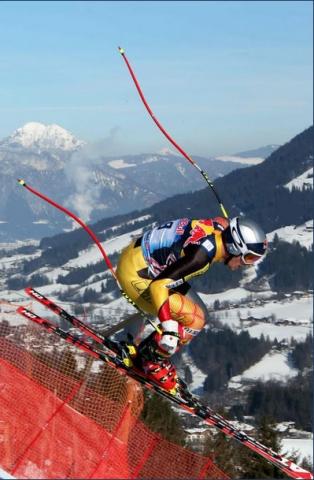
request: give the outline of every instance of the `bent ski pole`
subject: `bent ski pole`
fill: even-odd
[[[126,64],[140,97],[146,109],[153,120],[157,126],[174,147],[199,171],[205,180],[208,185],[212,190],[219,204],[224,217],[228,219],[228,215],[220,197],[212,182],[209,178],[207,173],[203,171],[199,165],[180,147],[163,127],[155,116],[145,98],[141,88],[133,70],[125,54],[125,50],[119,46],[118,49],[122,57]]]
[[[148,317],[145,314],[127,294],[122,289],[112,264],[95,233],[76,215],[72,212],[29,185],[22,179],[18,179],[18,183],[29,191],[33,194],[56,208],[64,213],[70,217],[82,227],[88,234],[92,239],[97,246],[101,253],[104,259],[106,264],[114,278],[121,293],[124,298],[137,309],[140,314],[151,324],[158,333],[161,333],[161,329]]]

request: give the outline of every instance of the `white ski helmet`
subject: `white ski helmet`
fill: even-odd
[[[233,256],[240,256],[244,264],[253,264],[258,260],[266,253],[267,245],[267,241],[265,233],[257,223],[245,217],[235,217],[230,220],[230,225],[223,231],[223,238],[226,249],[229,254]]]

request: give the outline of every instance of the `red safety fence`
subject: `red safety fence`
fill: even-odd
[[[167,479],[188,478],[206,478],[225,479],[229,478],[210,459],[168,441],[150,430],[139,418],[144,403],[142,387],[138,383],[119,373],[111,367],[91,358],[34,325],[24,324],[14,326],[3,320],[0,324],[0,466],[17,478],[97,478],[108,479],[163,478]]]

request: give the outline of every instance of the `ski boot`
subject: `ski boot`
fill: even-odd
[[[157,344],[154,339],[154,332],[137,346],[137,354],[133,361],[135,366],[143,371],[147,378],[170,393],[174,395],[177,393],[178,385],[178,380],[176,370],[170,361],[169,358],[163,355],[158,348]]]

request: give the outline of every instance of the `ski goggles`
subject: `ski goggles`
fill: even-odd
[[[241,259],[241,262],[245,265],[252,265],[256,263],[257,261],[261,259],[262,255],[259,255],[253,252],[249,252],[251,251],[248,252],[240,255]]]
[[[246,265],[251,265],[257,262],[265,253],[267,245],[267,241],[264,242],[259,244],[254,244],[254,252],[253,249],[250,249],[250,244],[246,245],[248,249],[246,253],[241,253],[241,261]]]
[[[233,238],[231,234],[230,229],[226,229],[224,232],[225,236],[225,246],[229,254],[236,257],[241,257],[241,260],[244,265],[251,265],[257,262],[265,254],[267,246],[267,239],[263,242],[251,244],[251,243],[242,244],[242,252],[240,249],[234,242]]]

